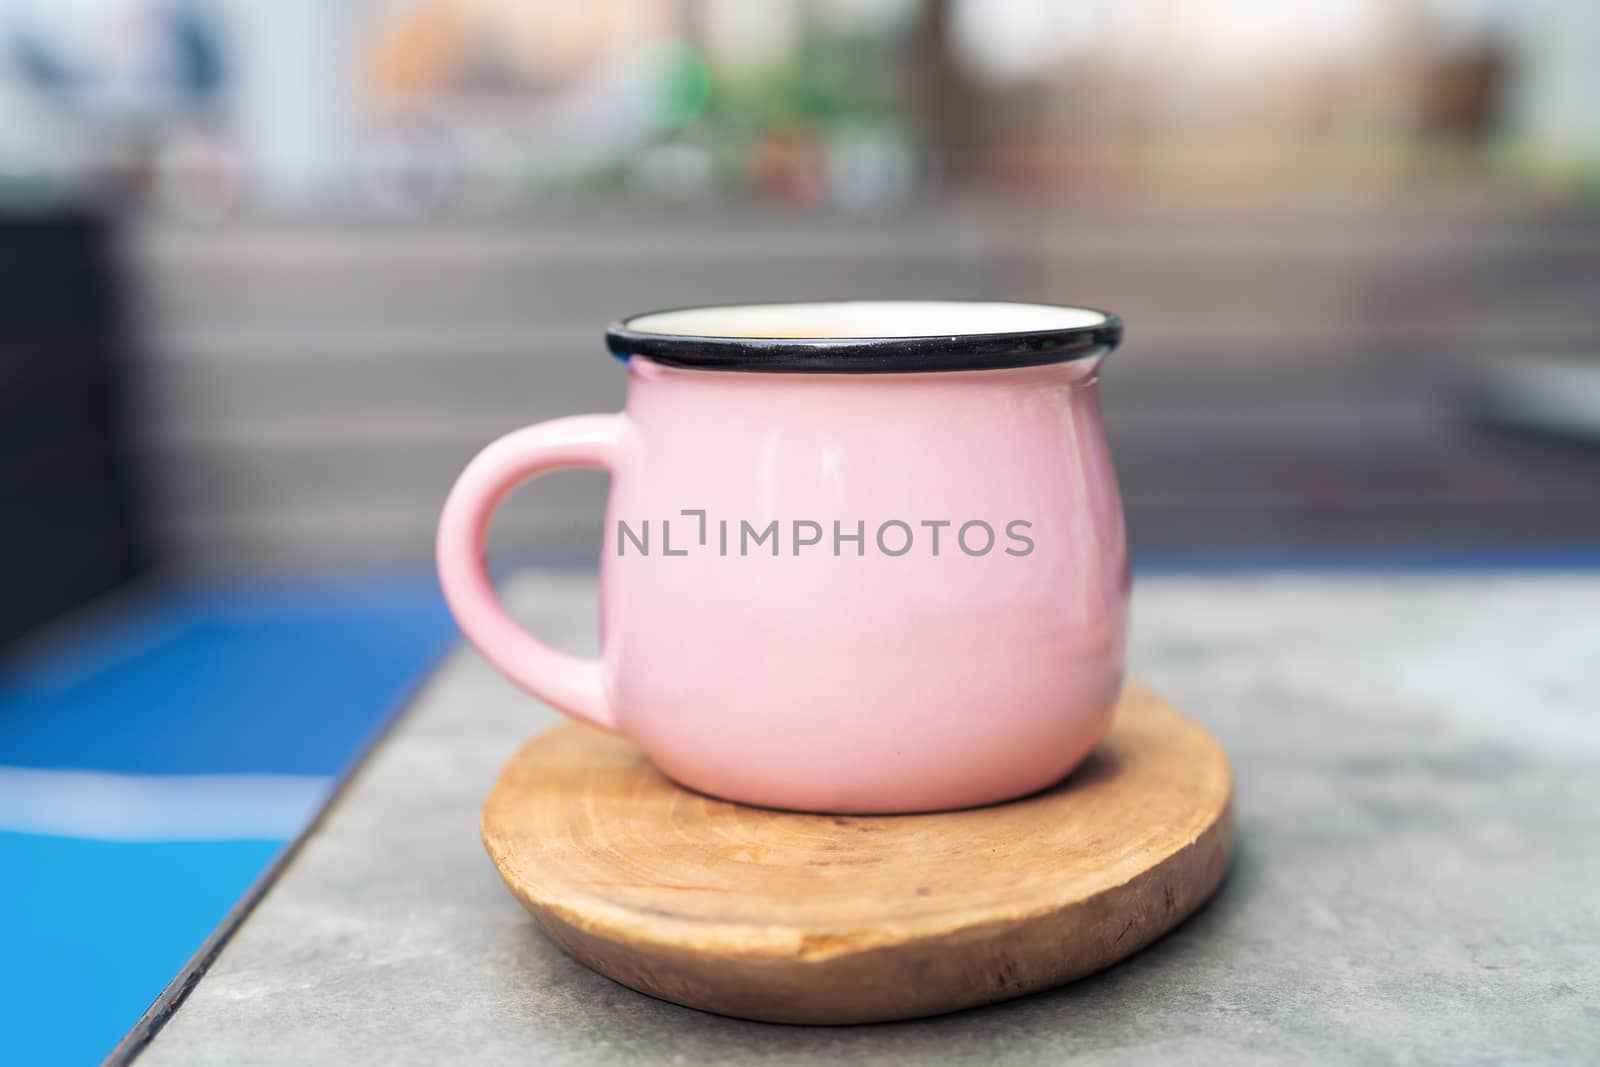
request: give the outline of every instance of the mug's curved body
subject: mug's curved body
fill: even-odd
[[[1122,680],[1129,577],[1121,511],[1092,377],[1073,364],[1007,370],[854,376],[743,374],[667,367],[632,359],[622,455],[613,482],[601,567],[603,669],[619,725],[668,776],[707,793],[756,804],[821,811],[929,810],[982,804],[1043,788],[1073,769],[1103,734]]]
[[[607,466],[613,475],[601,562],[601,661],[587,691],[520,678],[533,691],[635,741],[662,771],[683,785],[726,799],[778,808],[847,813],[926,811],[991,803],[1045,788],[1079,764],[1105,732],[1123,680],[1130,580],[1122,511],[1099,409],[1096,372],[1107,343],[1089,357],[1034,365],[913,372],[776,373],[681,365],[628,351],[628,397],[624,413],[571,430],[600,443],[569,447],[559,462]],[[439,558],[446,589],[469,635],[516,678],[520,654],[489,631],[507,620],[485,618],[442,526]],[[503,498],[505,476],[478,493]]]

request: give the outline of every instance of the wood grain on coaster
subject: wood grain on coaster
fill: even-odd
[[[1081,769],[1053,789],[995,807],[934,814],[857,817],[797,814],[730,804],[685,789],[664,778],[628,741],[575,724],[556,728],[527,743],[506,766],[483,808],[481,828],[487,850],[507,884],[552,939],[575,958],[624,985],[663,999],[724,1015],[791,1023],[842,1024],[916,1017],[1007,999],[1080,978],[1135,953],[1192,914],[1222,883],[1233,847],[1232,774],[1226,757],[1207,732],[1148,689],[1130,682],[1107,737]]]

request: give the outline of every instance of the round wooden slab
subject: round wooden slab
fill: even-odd
[[[1126,957],[1173,928],[1211,895],[1223,879],[1232,848],[1231,772],[1225,755],[1203,729],[1144,687],[1130,683],[1108,736],[1087,762],[1060,786],[1006,805],[941,814],[855,817],[798,814],[734,805],[689,791],[664,778],[627,741],[574,724],[555,729],[526,744],[506,767],[482,810],[482,838],[504,880],[549,937],[578,960],[624,985],[663,999],[724,1015],[793,1023],[858,1023],[934,1014],[1022,995],[1081,977]]]

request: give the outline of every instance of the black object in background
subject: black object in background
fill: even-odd
[[[0,218],[0,650],[44,623],[135,577],[147,562],[138,529],[127,444],[121,423],[119,385],[125,363],[112,235],[106,222],[89,216],[56,216],[47,218]]]

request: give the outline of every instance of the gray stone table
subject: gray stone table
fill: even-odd
[[[851,1028],[799,1028],[735,1021],[648,999],[584,969],[547,942],[499,882],[477,839],[477,810],[499,767],[521,740],[557,719],[501,680],[471,651],[459,651],[441,669],[139,1060],[140,1067],[213,1064],[783,1064],[822,1062],[1035,1064],[1600,1062],[1600,574],[1145,577],[1137,586],[1134,670],[1214,730],[1236,763],[1240,841],[1234,870],[1218,899],[1166,939],[1114,968],[1059,991],[931,1020]],[[593,648],[593,578],[552,572],[514,582],[511,602],[537,631],[579,652]]]

